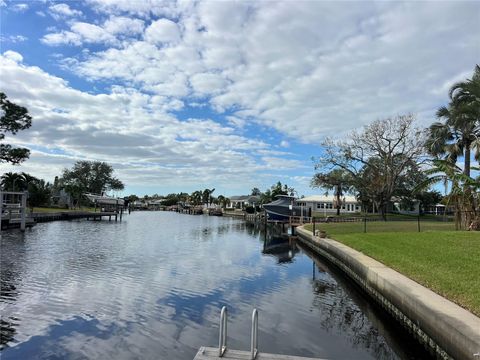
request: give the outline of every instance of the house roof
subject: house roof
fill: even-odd
[[[335,195],[324,196],[326,195],[311,195],[306,197],[298,199],[297,198],[297,202],[331,202],[335,199]],[[340,197],[342,198],[340,199],[344,200],[349,203],[356,203],[359,201],[353,196],[349,195],[345,195]]]
[[[232,196],[230,197],[230,201],[242,201],[255,202],[259,202],[260,200],[261,199],[257,196],[249,195],[243,195],[241,196]]]

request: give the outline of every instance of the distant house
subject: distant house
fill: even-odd
[[[424,211],[426,214],[441,215],[450,215],[454,214],[455,211],[453,206],[448,206],[441,204],[435,204],[437,205],[427,207]]]
[[[314,213],[318,213],[326,215],[331,215],[336,213],[336,197],[332,195],[333,196],[317,195],[312,195],[297,200],[297,205],[303,207],[306,214]],[[340,213],[357,213],[361,211],[361,205],[359,201],[353,196],[341,196],[341,206]]]
[[[146,207],[150,210],[161,210],[165,208],[164,204],[163,206],[164,199],[159,199],[155,200],[150,200],[146,202]]]
[[[249,206],[254,206],[259,204],[260,202],[260,198],[259,196],[249,195],[245,195],[241,196],[234,196],[230,197],[230,202],[227,206],[228,209],[243,209]]]
[[[407,205],[402,204],[402,203],[399,199],[393,198],[391,202],[388,204],[387,208],[387,212],[392,213],[396,213],[404,215],[419,215],[420,213],[420,202],[417,200],[413,200],[411,204],[407,206]]]
[[[135,200],[131,205],[132,209],[137,210],[143,210],[147,209],[147,204],[141,200]]]

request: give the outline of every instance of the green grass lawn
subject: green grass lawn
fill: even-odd
[[[454,226],[448,223],[435,223],[430,225],[431,230],[420,232],[410,231],[410,226],[402,229],[402,225],[393,222],[375,223],[374,228],[370,233],[356,232],[355,224],[348,223],[326,224],[319,224],[321,229],[325,229],[329,237],[339,241],[379,261],[462,306],[480,317],[480,232],[448,231],[448,226]],[[311,230],[311,226],[305,227]]]
[[[366,226],[366,233],[379,232],[418,232],[418,224],[417,220],[412,221],[408,220],[408,221],[403,220],[401,221],[367,221]],[[365,229],[365,224],[362,222],[346,222],[342,223],[316,223],[316,229],[325,230],[329,236],[333,236],[341,234],[359,233],[363,233]],[[451,230],[451,231],[455,230],[455,226],[453,222],[434,221],[420,220],[420,228],[421,232],[426,231],[440,231],[444,230],[447,231]],[[311,231],[311,225],[307,225],[306,228]]]

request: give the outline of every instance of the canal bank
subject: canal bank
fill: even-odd
[[[440,358],[469,359],[477,359],[480,352],[480,319],[464,309],[375,260],[334,240],[315,237],[302,227],[298,227],[297,231],[300,241],[320,255],[326,258],[344,272],[404,326],[408,328],[416,338],[434,350]]]

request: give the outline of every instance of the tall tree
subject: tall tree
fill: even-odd
[[[0,115],[1,113],[0,122],[0,163],[5,162],[14,164],[18,164],[24,161],[28,158],[30,153],[29,149],[24,148],[14,147],[12,145],[3,143],[7,132],[14,135],[19,131],[24,130],[30,127],[32,118],[28,113],[28,110],[24,107],[15,104],[9,101],[5,93],[0,92]]]
[[[204,204],[210,205],[210,204],[212,200],[212,194],[215,190],[215,188],[209,189],[208,188],[204,190],[202,194],[202,200]]]
[[[24,178],[21,173],[19,173],[7,172],[2,175],[0,184],[1,184],[3,190],[8,191],[22,191],[26,190],[24,180]]]
[[[445,158],[448,161],[455,163],[460,155],[464,157],[464,167],[463,171],[466,176],[470,176],[471,160],[471,152],[474,151],[475,159],[480,162],[480,67],[476,65],[472,79],[456,83],[451,88],[449,93],[450,99],[448,106],[443,106],[439,108],[436,114],[438,119],[443,121],[436,122],[429,127],[429,137],[426,144],[427,148],[432,155]]]
[[[341,169],[350,174],[353,179],[362,179],[363,184],[356,181],[356,190],[363,196],[371,195],[382,215],[385,219],[387,207],[399,186],[399,184],[412,169],[412,164],[417,164],[423,162],[424,148],[424,133],[413,126],[414,118],[411,114],[375,121],[368,125],[361,131],[353,131],[345,139],[339,140],[328,138],[323,142],[324,154],[316,160],[315,168],[322,173],[335,169]],[[360,187],[364,188],[362,193]]]
[[[192,194],[190,196],[190,202],[195,206],[200,205],[202,202],[203,195],[202,191],[198,191],[199,190],[192,192]]]
[[[263,193],[256,187],[254,187],[251,191],[251,195],[254,196],[259,196]]]
[[[33,207],[48,205],[51,195],[52,191],[52,187],[50,183],[42,179],[35,178],[30,181],[28,185],[28,192],[29,194],[28,199],[28,203],[33,212]]]
[[[474,152],[474,157],[480,164],[480,67],[476,65],[472,78],[457,83],[452,86],[449,93],[450,101],[448,105],[439,108],[436,115],[439,120],[444,120],[432,124],[429,129],[429,136],[426,146],[429,152],[437,159],[444,159],[443,163],[438,160],[433,161],[433,171],[438,170],[444,174],[444,180],[451,182],[452,190],[448,199],[454,202],[456,211],[457,223],[464,228],[470,223],[479,222],[478,188],[471,182],[471,164],[472,152]],[[463,179],[458,173],[457,157],[463,157],[464,161],[463,170]],[[461,184],[461,188],[457,185]]]
[[[224,208],[230,203],[230,199],[226,197],[223,195],[219,195],[217,198],[218,204],[223,208]]]
[[[426,188],[437,183],[447,181],[449,184],[449,193],[446,197],[447,205],[453,205],[455,212],[455,222],[457,228],[466,229],[474,224],[476,230],[480,230],[480,177],[476,179],[466,175],[463,170],[452,161],[447,160],[433,159],[431,168],[425,171],[429,178],[425,181],[418,185],[418,189]],[[479,172],[480,168],[473,168]],[[464,191],[467,187],[470,191]]]
[[[121,190],[124,188],[124,184],[118,179],[113,176],[114,170],[112,166],[104,162],[92,161],[77,161],[74,165],[72,169],[64,169],[63,172],[62,181],[66,190],[80,200],[83,193],[87,192],[96,194],[100,194],[106,191],[113,190]]]

